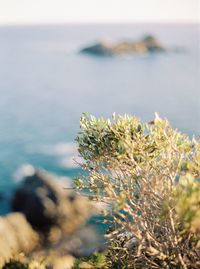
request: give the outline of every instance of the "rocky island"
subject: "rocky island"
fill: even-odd
[[[138,41],[124,41],[120,42],[106,41],[101,41],[93,45],[84,48],[79,52],[84,53],[86,53],[98,56],[115,56],[119,55],[138,54],[155,53],[162,52],[166,52],[167,50],[154,36],[150,35],[147,35]]]

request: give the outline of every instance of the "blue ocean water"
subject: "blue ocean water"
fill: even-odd
[[[113,112],[134,114],[145,121],[152,120],[155,111],[163,117],[167,117],[175,127],[191,136],[200,134],[200,66],[199,25],[166,25],[162,24],[108,25],[102,24],[98,25],[63,25],[0,27],[0,168],[0,193],[9,193],[19,177],[20,172],[19,168],[25,164],[31,164],[62,176],[75,177],[80,171],[73,163],[73,157],[76,153],[76,146],[72,143],[79,129],[79,117],[84,112],[88,112],[98,116],[110,117]],[[100,39],[107,38],[116,40],[131,39],[136,40],[145,34],[153,34],[167,47],[179,47],[184,48],[185,52],[108,58],[95,57],[78,54],[79,49]]]

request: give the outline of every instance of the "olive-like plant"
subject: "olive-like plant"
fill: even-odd
[[[156,114],[155,119],[149,123],[143,123],[138,119],[129,115],[119,116],[113,115],[112,120],[94,117],[85,114],[81,117],[80,126],[80,131],[77,137],[80,155],[86,162],[81,166],[88,172],[86,177],[76,180],[76,184],[79,189],[85,188],[89,189],[93,198],[108,205],[106,215],[112,217],[104,220],[110,222],[108,237],[110,242],[109,257],[112,265],[116,268],[166,268],[170,269],[181,268],[200,268],[200,183],[198,179],[200,175],[200,143],[195,139],[190,140],[187,136],[172,128],[167,120],[163,120]]]

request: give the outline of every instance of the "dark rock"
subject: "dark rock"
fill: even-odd
[[[146,36],[140,40],[135,42],[133,41],[128,41],[116,43],[114,42],[102,41],[100,42],[85,48],[81,49],[80,53],[87,53],[95,55],[104,56],[124,55],[129,54],[140,54],[158,52],[163,52],[167,51],[158,41],[156,38],[150,35]]]
[[[26,177],[15,193],[13,198],[12,205],[13,210],[23,213],[26,217],[28,221],[40,235],[41,249],[50,249],[56,253],[64,253],[64,255],[72,254],[83,255],[90,253],[94,250],[98,249],[102,244],[95,232],[90,226],[86,228],[87,221],[93,213],[100,214],[101,207],[93,203],[87,198],[76,194],[70,191],[65,189],[63,185],[59,183],[58,179],[54,176],[45,172],[36,170],[32,175]]]
[[[81,52],[86,53],[88,53],[93,54],[99,56],[97,55],[112,56],[114,54],[113,51],[114,53],[113,48],[114,50],[113,44],[108,42],[103,41],[101,42],[100,42],[91,46],[87,47],[82,49]]]
[[[79,195],[73,194],[68,190],[65,189],[54,176],[45,172],[35,170],[37,171],[31,176],[26,177],[21,186],[17,189],[12,202],[12,207],[13,211],[17,211],[24,214],[31,225],[38,230],[49,234],[50,238],[53,238],[57,240],[64,234],[68,233],[72,233],[82,225],[83,225],[91,214],[92,206],[88,199]]]
[[[166,50],[158,41],[156,38],[150,35],[146,35],[148,36],[145,36],[141,42],[141,46],[143,44],[146,48],[148,52],[165,52]]]

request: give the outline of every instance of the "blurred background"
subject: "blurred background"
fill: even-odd
[[[0,197],[10,192],[24,172],[30,171],[32,165],[69,178],[79,175],[80,171],[73,159],[77,154],[77,149],[74,140],[79,129],[79,118],[83,112],[88,112],[96,116],[111,117],[113,112],[122,114],[126,113],[135,115],[143,121],[149,121],[153,119],[155,111],[162,117],[167,117],[174,126],[191,137],[200,133],[200,46],[199,34],[200,9],[198,0],[95,0],[0,0],[0,156]],[[153,35],[166,48],[180,48],[178,52],[130,54],[111,57],[102,57],[80,53],[81,49],[103,39],[113,40],[117,42],[127,40],[138,40],[145,35]],[[6,203],[1,202],[0,213],[9,210]]]

